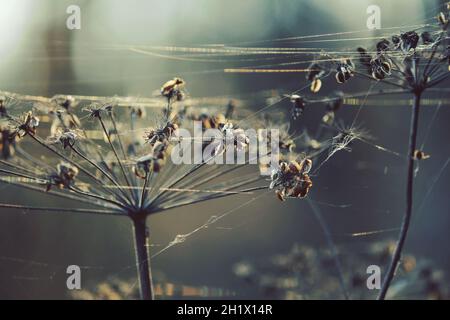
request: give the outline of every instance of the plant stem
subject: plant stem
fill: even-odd
[[[142,300],[154,300],[154,296],[152,276],[150,266],[150,257],[148,253],[149,233],[146,224],[146,217],[139,216],[134,218],[133,217],[134,241],[135,247],[136,261],[138,272],[138,276],[140,291],[140,296]]]
[[[404,215],[400,232],[396,247],[380,292],[377,300],[383,300],[385,297],[395,273],[396,270],[401,257],[402,250],[405,242],[411,219],[413,204],[413,192],[414,170],[414,153],[416,149],[416,144],[418,127],[418,123],[420,106],[421,92],[419,89],[414,92],[414,101],[410,124],[410,133],[409,142],[408,159],[407,178],[406,201],[406,210]]]

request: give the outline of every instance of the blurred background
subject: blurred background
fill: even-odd
[[[192,46],[220,44],[241,45],[250,42],[296,36],[366,30],[367,6],[373,4],[381,7],[381,28],[408,26],[429,22],[437,13],[441,0],[371,0],[280,0],[217,1],[195,0],[141,1],[98,0],[94,1],[0,0],[0,7],[0,90],[25,94],[51,96],[55,94],[151,96],[164,82],[176,76],[186,80],[191,97],[220,96],[244,99],[261,92],[266,94],[248,102],[248,107],[256,110],[266,104],[267,92],[289,93],[305,85],[304,73],[246,74],[224,73],[222,69],[266,64],[266,61],[182,61],[170,58],[170,52],[148,55],[129,50],[141,46]],[[82,285],[88,287],[114,276],[129,279],[135,276],[131,226],[127,219],[50,213],[31,214],[1,209],[0,214],[0,299],[69,299],[65,283],[65,266],[72,264],[87,266],[82,272]],[[232,273],[233,265],[242,260],[261,261],[276,253],[288,251],[296,243],[322,248],[326,246],[323,233],[305,201],[280,202],[271,194],[256,202],[236,211],[213,227],[196,234],[183,243],[168,250],[154,259],[152,265],[159,280],[181,285],[215,287],[233,292],[239,297],[260,298],[264,296],[248,287]],[[362,237],[349,237],[351,233],[374,230],[398,228],[404,211],[406,167],[404,161],[365,144],[354,144],[352,152],[341,152],[323,167],[314,181],[311,199],[332,204],[352,204],[345,208],[319,206],[342,254],[363,252],[366,246],[378,240],[396,238],[397,231]],[[415,199],[416,208],[405,251],[431,260],[444,270],[450,270],[449,241],[449,170],[445,169],[436,184],[434,179],[449,157],[449,106],[444,104],[433,124],[424,150],[432,156],[421,164],[416,180]],[[362,111],[359,119],[379,144],[403,154],[407,151],[410,110],[406,102],[381,105],[373,98]],[[238,196],[232,199],[219,200],[150,217],[149,223],[154,250],[169,243],[176,235],[190,232],[213,215],[217,215],[246,200]],[[0,183],[0,203],[43,202],[43,197]],[[81,9],[81,30],[68,30],[66,25],[68,5],[78,5]],[[429,104],[422,109],[419,142],[423,140],[426,127],[430,124],[437,105]],[[324,112],[323,106],[311,110],[299,123],[300,128],[313,128]],[[353,119],[356,109],[348,107],[339,114],[347,123]],[[368,83],[352,83],[352,90],[368,90]],[[68,205],[49,196],[45,205]],[[357,41],[342,41],[342,45],[352,48],[361,44]],[[289,101],[275,106],[281,110],[290,110]],[[328,85],[323,93],[331,92],[336,88]],[[363,34],[376,36],[380,30]],[[269,41],[263,46],[280,45]],[[443,93],[436,98],[448,98]]]

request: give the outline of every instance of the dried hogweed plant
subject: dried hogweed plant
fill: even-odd
[[[185,81],[178,77],[165,83],[161,89],[162,100],[112,97],[57,96],[50,98],[20,95],[5,92],[0,100],[1,134],[0,181],[34,191],[76,201],[90,208],[62,208],[29,206],[1,203],[0,207],[16,209],[82,213],[130,217],[133,226],[140,295],[141,299],[154,299],[154,294],[149,251],[149,233],[146,222],[150,215],[218,198],[249,194],[259,190],[266,190],[282,201],[307,197],[319,169],[339,151],[350,151],[353,144],[357,141],[371,145],[380,150],[401,155],[372,142],[369,133],[357,124],[357,118],[366,99],[370,96],[381,95],[410,94],[413,101],[407,159],[407,175],[406,208],[400,232],[379,297],[384,300],[400,260],[412,213],[414,172],[416,162],[430,156],[416,147],[420,108],[424,93],[442,90],[436,87],[449,77],[450,53],[448,41],[448,12],[438,14],[437,24],[427,24],[413,30],[380,38],[370,49],[359,47],[331,52],[321,51],[315,53],[314,59],[306,72],[306,85],[259,110],[249,115],[245,115],[245,108],[237,108],[234,102],[229,103],[223,113],[216,107],[202,110],[186,102]],[[252,158],[232,167],[212,161],[222,156],[231,148],[237,151],[248,149],[250,140],[244,129],[259,126],[267,128],[280,128],[280,137],[268,137],[266,151],[258,155],[262,158],[272,157],[269,146],[276,144],[279,150],[276,167],[259,163],[259,170],[249,175],[232,176],[240,170],[251,166]],[[201,121],[202,130],[218,129],[222,137],[207,146],[202,144],[202,152],[210,146],[208,157],[199,163],[189,164],[173,164],[170,155],[183,139],[179,134],[181,128],[188,128],[191,121]],[[305,131],[299,135],[287,124],[299,122],[311,106],[322,103],[327,107],[315,137],[311,136]],[[330,97],[316,97],[330,78],[339,86],[361,78],[371,82],[369,91],[355,94],[338,91]],[[332,251],[333,267],[338,271],[340,291],[348,298],[342,267],[327,227],[320,215],[316,214]],[[352,123],[346,126],[336,117],[346,101],[354,98],[363,98]],[[285,99],[290,99],[291,107],[287,115],[271,116],[265,110]],[[216,222],[228,214],[223,214],[212,218],[189,234],[179,235],[162,251],[185,240],[187,236]],[[42,117],[51,121],[48,137],[40,136]],[[260,54],[266,48],[240,48],[246,55],[253,52]],[[240,49],[223,47],[224,53],[229,54]],[[258,72],[261,70],[243,68],[236,72]],[[23,114],[16,114],[18,106],[27,109]],[[308,88],[312,91],[309,96],[300,92]],[[32,142],[33,148],[24,145],[24,141]],[[306,199],[314,209],[312,199]],[[192,48],[199,53],[202,48]],[[231,138],[232,144],[224,143]]]
[[[82,208],[63,208],[21,205],[1,203],[0,207],[14,209],[82,213],[130,217],[133,227],[141,299],[154,299],[154,294],[149,251],[149,232],[146,222],[148,216],[171,209],[229,196],[251,194],[258,190],[271,189],[280,200],[306,197],[313,184],[308,174],[316,157],[327,150],[332,140],[310,153],[306,152],[299,153],[293,136],[285,125],[275,123],[272,119],[270,125],[281,127],[281,138],[268,136],[266,149],[260,157],[271,157],[270,145],[277,143],[280,150],[278,166],[262,165],[251,174],[242,174],[237,178],[232,175],[249,166],[253,159],[249,158],[237,165],[230,166],[211,162],[233,148],[241,151],[248,148],[250,138],[240,125],[245,118],[239,119],[235,104],[231,101],[224,112],[199,110],[182,104],[185,97],[184,79],[176,78],[162,85],[161,96],[167,101],[161,112],[153,110],[152,118],[147,117],[144,100],[132,101],[128,98],[109,98],[72,96],[36,97],[5,93],[1,103],[1,181],[30,190],[76,201]],[[211,149],[207,157],[197,164],[173,164],[170,154],[184,138],[177,135],[180,128],[186,128],[191,120],[199,121],[204,131],[213,128],[218,129],[223,138],[215,139],[208,147],[203,141],[202,150]],[[186,235],[178,235],[169,247],[185,240]],[[224,216],[216,216],[201,227],[206,227]],[[31,109],[21,114],[14,114],[20,108]],[[44,118],[51,123],[47,129],[40,118]],[[48,131],[48,136],[44,137],[39,134],[39,130]],[[268,122],[264,120],[255,120],[254,124]],[[299,145],[305,152],[310,149]],[[153,119],[154,125],[147,126]],[[231,144],[224,141],[231,138]],[[157,105],[165,104],[158,100]]]

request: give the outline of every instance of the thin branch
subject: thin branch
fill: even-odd
[[[111,140],[111,138],[109,132],[108,132],[104,123],[100,115],[98,118],[101,124],[101,125],[113,152],[116,158],[121,169],[123,175],[128,186],[131,187],[131,185],[129,181],[121,160]]]
[[[107,215],[124,216],[124,214],[118,211],[107,210],[91,209],[87,209],[59,207],[48,207],[28,206],[22,205],[6,204],[0,203],[0,208],[4,208],[35,211],[64,212],[84,213],[87,214],[100,214]]]
[[[395,273],[399,262],[401,258],[401,255],[408,231],[412,213],[413,203],[413,193],[414,171],[414,153],[416,149],[416,144],[418,127],[421,93],[419,90],[419,92],[415,92],[414,101],[411,118],[408,157],[407,179],[406,200],[406,208],[402,223],[398,241],[386,275],[380,292],[377,300],[383,300],[385,297]]]

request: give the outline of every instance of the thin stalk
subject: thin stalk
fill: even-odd
[[[0,172],[24,178],[39,181],[39,180],[43,182],[43,183],[47,182],[47,180],[40,178],[36,176],[33,176],[25,174],[12,171],[0,168]]]
[[[6,183],[16,186],[45,194],[67,199],[96,206],[104,208],[106,207],[114,210],[116,209],[115,205],[114,207],[104,203],[104,202],[95,201],[88,199],[83,198],[67,193],[58,192],[52,189],[48,191],[45,190],[45,189],[30,185],[31,184],[26,184],[17,182],[7,181],[3,180],[0,176],[0,181]]]
[[[140,296],[142,300],[154,300],[154,295],[152,275],[150,267],[150,255],[148,254],[149,236],[148,227],[147,229],[145,216],[143,217],[137,217],[133,220],[134,240],[136,259],[140,292]]]
[[[67,157],[56,150],[52,148],[43,142],[36,136],[33,134],[29,133],[28,136],[29,136],[35,141],[42,146],[57,155],[64,160],[78,168],[81,171],[96,182],[101,186],[103,186],[103,181],[102,181],[93,175],[93,174],[83,167]],[[114,196],[118,196],[114,193],[113,194]]]
[[[170,204],[165,206],[158,207],[158,205],[153,209],[152,213],[156,213],[162,211],[172,209],[179,207],[190,205],[206,201],[225,197],[235,195],[250,194],[254,191],[268,189],[268,186],[261,186],[259,187],[255,187],[236,191],[236,193],[231,193],[217,194],[193,200],[188,200],[183,202],[179,202],[174,204]],[[229,190],[225,190],[223,191],[227,191]],[[235,187],[237,186],[232,186]]]
[[[409,141],[408,160],[407,177],[406,200],[406,210],[403,219],[399,236],[396,247],[380,292],[378,296],[378,300],[383,300],[385,297],[395,273],[396,270],[401,257],[402,250],[405,242],[409,227],[412,213],[413,203],[413,193],[414,171],[414,152],[416,149],[416,144],[418,127],[421,93],[420,89],[414,92],[414,101],[410,124],[410,134]]]
[[[94,162],[87,157],[82,154],[82,153],[72,146],[70,146],[71,150],[75,152],[80,157],[85,160],[97,169],[117,187],[124,197],[125,198],[121,199],[127,202],[127,200],[131,202],[131,201],[128,196],[124,191],[123,189],[113,177],[109,175],[106,171]],[[118,194],[117,197],[118,195],[120,199],[121,198]]]
[[[118,131],[117,126],[115,119],[114,113],[111,110],[109,113],[110,119],[113,125],[114,130],[115,130],[119,146],[123,155],[124,159],[126,160],[128,159],[127,154],[125,150],[124,145],[122,141],[121,136]],[[133,197],[136,199],[138,199],[138,195],[137,190],[132,189]],[[135,184],[137,183],[135,175],[132,175],[134,183]]]
[[[5,204],[0,204],[0,208],[16,209],[29,211],[37,211],[60,212],[69,212],[89,214],[97,214],[108,215],[123,216],[123,213],[116,211],[109,210],[89,209],[73,208],[51,207],[45,207],[27,206],[23,205]]]
[[[101,124],[102,128],[104,132],[107,137],[108,141],[115,156],[117,160],[122,172],[126,182],[129,188],[130,187],[131,189],[131,185],[129,181],[126,173],[121,160],[111,140],[111,138],[101,117],[99,116],[98,118]]]
[[[103,196],[95,194],[88,192],[83,191],[75,188],[71,186],[69,186],[68,189],[74,192],[79,194],[97,199],[103,201],[108,202],[117,206],[120,208],[127,210],[128,208],[128,207],[119,202],[115,201],[116,200],[109,199]]]
[[[148,183],[150,178],[150,174],[147,172],[146,171],[145,177],[144,184],[142,188],[141,194],[139,207],[142,208],[144,203],[144,200],[146,196],[147,186]]]

